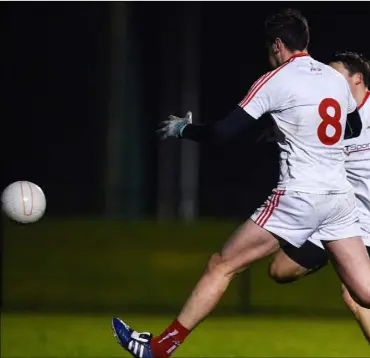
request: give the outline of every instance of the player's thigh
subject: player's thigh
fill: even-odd
[[[326,206],[326,204],[324,196],[303,193],[292,191],[274,190],[272,194],[261,207],[257,209],[251,218],[256,224],[291,244],[296,247],[302,246],[318,227],[320,222],[317,207]]]
[[[230,273],[237,273],[241,271],[249,265],[256,261],[269,255],[275,252],[279,249],[279,240],[271,233],[255,224],[252,220],[249,219],[241,226],[238,229],[225,244],[221,252],[222,261],[226,264]]]

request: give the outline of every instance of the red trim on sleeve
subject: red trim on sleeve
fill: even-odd
[[[370,95],[370,91],[367,91],[362,101],[358,106],[357,109],[359,110],[363,107]]]
[[[240,107],[244,108],[253,98],[262,87],[276,74],[283,68],[288,64],[292,62],[297,58],[309,56],[311,56],[307,53],[297,53],[290,57],[286,62],[276,69],[272,71],[267,73],[257,80],[250,89],[247,94],[244,98],[239,104]]]
[[[261,88],[272,78],[282,69],[294,60],[297,57],[292,57],[286,62],[278,68],[276,70],[269,72],[256,81],[242,101],[239,103],[240,107],[244,108],[254,97]]]

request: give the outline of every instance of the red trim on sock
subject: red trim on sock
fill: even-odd
[[[160,336],[154,337],[151,341],[151,347],[154,358],[166,358],[170,357],[173,353],[186,338],[190,333],[191,331],[186,328],[176,319],[171,324]]]

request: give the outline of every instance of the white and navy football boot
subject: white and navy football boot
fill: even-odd
[[[112,323],[112,327],[114,335],[119,344],[126,350],[135,358],[154,358],[151,351],[150,342],[153,336],[151,333],[145,332],[140,333],[131,329],[128,325],[118,318],[113,318]]]

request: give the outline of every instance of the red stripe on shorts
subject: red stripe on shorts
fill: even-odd
[[[273,195],[270,200],[268,204],[259,215],[256,220],[255,223],[262,227],[263,227],[271,216],[275,208],[278,207],[280,201],[280,197],[285,194],[285,190],[277,190]]]

